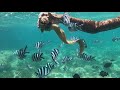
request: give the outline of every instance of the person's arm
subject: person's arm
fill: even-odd
[[[56,14],[48,13],[49,16],[53,19],[57,19],[61,20],[63,16],[63,14]]]
[[[73,44],[77,41],[72,40],[68,41],[70,40],[67,40],[64,32],[57,24],[53,24],[52,27],[52,28],[56,33],[63,42],[67,44]]]
[[[85,46],[84,47],[84,42],[83,41],[79,39],[80,40],[67,40],[64,32],[57,24],[53,24],[51,28],[54,30],[62,41],[67,44],[73,44],[77,42],[79,45],[80,49],[80,53],[81,55],[84,50]]]

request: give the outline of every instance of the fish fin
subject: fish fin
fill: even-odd
[[[38,78],[39,77],[39,73],[37,72],[35,72],[35,74]]]
[[[59,65],[59,62],[56,60],[53,61],[58,65]]]
[[[41,56],[42,58],[43,54],[42,52],[40,56]]]
[[[42,57],[40,58],[44,59],[46,58]]]
[[[24,49],[25,52],[27,48],[27,44]]]

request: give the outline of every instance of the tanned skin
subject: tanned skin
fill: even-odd
[[[48,12],[44,12],[41,16],[41,17],[38,18],[38,27],[41,28],[42,32],[47,31],[49,31],[54,30],[60,39],[66,44],[71,44],[78,43],[79,45],[80,50],[80,54],[82,54],[85,48],[85,46],[82,40],[83,39],[75,40],[68,40],[67,41],[66,36],[65,34],[63,29],[62,31],[62,27],[61,29],[58,24],[63,22],[61,22],[63,15],[64,14],[53,14]],[[120,17],[115,18],[102,21],[98,21],[83,19],[72,17],[70,17],[70,21],[73,22],[80,23],[84,25],[79,29],[83,29],[81,31],[89,33],[94,34],[101,32],[110,30],[114,30],[116,28],[120,27]],[[50,23],[48,22],[51,22],[51,25],[49,30],[44,29],[46,24]],[[44,24],[41,23],[46,23]],[[70,31],[73,32],[75,31]]]

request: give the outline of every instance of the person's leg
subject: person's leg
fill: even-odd
[[[96,22],[95,25],[96,29],[95,30],[96,34],[97,32],[101,32],[115,29],[119,27],[120,27],[120,17],[115,18],[102,21]]]
[[[84,41],[82,40],[84,39],[81,39],[77,40],[77,42],[79,45],[80,53],[79,51],[80,56],[84,51],[85,48],[87,48],[85,45]]]
[[[72,18],[70,19],[74,22],[76,22],[81,25],[82,24],[84,24],[80,27],[80,31],[87,32],[88,33],[95,34],[101,32],[115,29],[119,27],[120,27],[120,17],[118,17],[116,18],[110,19],[102,21],[98,21],[90,20],[84,19],[86,20],[76,18]]]

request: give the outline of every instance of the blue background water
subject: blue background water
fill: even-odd
[[[29,49],[29,51],[34,49],[34,44],[39,41],[44,40],[44,41],[49,40],[51,41],[51,44],[49,44],[48,48],[46,47],[49,51],[50,48],[50,50],[56,47],[62,43],[54,31],[47,32],[41,33],[39,29],[37,27],[37,21],[39,12],[1,12],[0,15],[0,50],[15,50],[25,46],[26,45],[28,45]],[[110,31],[98,33],[96,34],[91,34],[79,31],[75,32],[69,32],[69,30],[64,26],[60,24],[61,28],[64,30],[66,35],[68,39],[72,36],[77,36],[86,40],[88,47],[86,50],[87,52],[92,53],[96,53],[105,49],[108,48],[108,51],[110,54],[109,50],[113,51],[116,54],[114,46],[119,46],[120,43],[113,43],[111,40],[112,38],[116,36],[120,36],[120,28],[115,29]],[[120,16],[120,12],[69,12],[69,13],[71,16],[83,19],[87,19],[96,20],[96,21],[109,19],[114,18]],[[68,50],[75,51],[78,47],[76,44],[74,45],[64,45],[63,50],[66,51],[65,53],[69,54]],[[103,43],[97,44],[93,43],[94,40],[99,40],[103,41]],[[57,12],[55,13],[62,14],[63,14],[63,12]],[[94,48],[95,48],[95,50],[91,49]],[[103,55],[105,55],[104,53]]]
[[[41,39],[47,39],[51,40],[55,42],[56,41],[60,42],[59,38],[58,37],[55,33],[54,31],[48,32],[46,32],[42,34],[41,33],[37,27],[37,21],[39,12],[1,12],[0,15],[0,40],[1,44],[0,45],[0,49],[13,49],[18,48],[27,44],[31,45],[32,44]],[[65,32],[67,37],[69,38],[71,36],[76,36],[74,35],[80,36],[80,37],[85,39],[89,42],[93,39],[100,38],[107,41],[111,40],[111,37],[118,35],[119,37],[119,28],[113,31],[109,31],[96,34],[91,34],[85,33],[80,31],[71,33],[68,30],[65,26],[61,25],[61,27]],[[112,18],[114,18],[120,15],[120,13],[118,12],[70,12],[69,14],[74,17],[76,17],[84,19],[100,20],[104,20]],[[61,12],[56,12],[59,13],[63,13]]]

